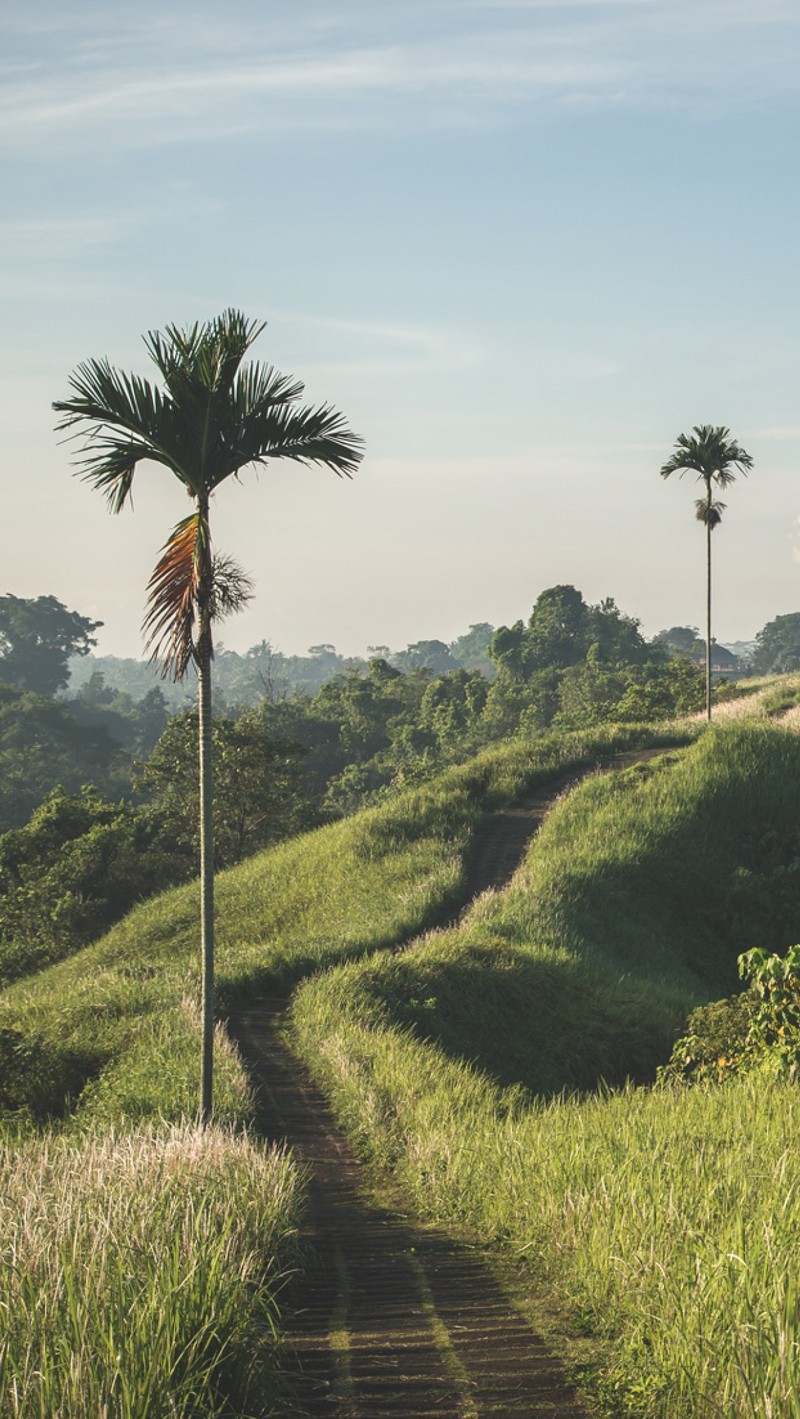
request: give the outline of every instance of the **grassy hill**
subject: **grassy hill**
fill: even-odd
[[[289,1160],[246,1141],[237,1132],[252,1116],[252,1100],[240,1061],[221,1034],[217,1056],[217,1117],[224,1127],[200,1137],[190,1127],[175,1137],[168,1123],[195,1113],[198,1051],[197,889],[188,886],[146,903],[92,946],[0,994],[0,1106],[5,1112],[5,1140],[0,1129],[0,1231],[5,1249],[0,1275],[0,1306],[18,1320],[0,1339],[0,1410],[13,1416],[57,1412],[65,1419],[91,1419],[106,1408],[125,1419],[255,1412],[275,1393],[271,1348],[279,1278],[292,1259],[299,1204],[298,1180]],[[535,783],[629,745],[674,737],[673,730],[628,728],[519,744],[497,751],[389,804],[265,853],[219,877],[219,993],[228,1004],[254,990],[277,989],[339,960],[360,958],[403,942],[450,911],[463,897],[471,852],[485,818]]]
[[[796,1170],[800,1125],[796,1086],[773,1079],[748,1078],[728,1087],[563,1094],[631,1073],[646,1078],[662,1060],[693,1003],[733,988],[737,954],[753,945],[783,948],[797,936],[800,854],[796,809],[800,787],[800,738],[780,727],[735,722],[710,732],[692,747],[625,774],[585,781],[551,814],[509,890],[480,899],[456,930],[429,934],[405,953],[342,966],[304,984],[293,999],[296,1044],[334,1101],[339,1115],[365,1155],[392,1176],[423,1217],[469,1232],[518,1259],[568,1307],[574,1325],[606,1341],[605,1370],[597,1389],[610,1411],[659,1419],[797,1415],[800,1390],[800,1320],[795,1275],[800,1199]]]
[[[791,1090],[745,1081],[726,1090],[596,1090],[597,1083],[652,1079],[693,1004],[733,988],[736,954],[754,944],[777,949],[793,941],[798,901],[800,737],[767,723],[731,723],[705,734],[701,726],[611,729],[508,744],[376,809],[261,854],[219,878],[219,981],[223,1005],[264,990],[294,990],[294,1039],[364,1153],[396,1178],[419,1213],[464,1229],[525,1262],[529,1275],[557,1288],[576,1325],[615,1342],[602,1385],[611,1408],[651,1416],[767,1415],[788,1416],[797,1359],[797,1309],[791,1289],[800,1207],[788,1170],[800,1123]],[[51,1186],[67,1149],[77,1176],[92,1149],[155,1149],[150,1177],[163,1177],[168,1124],[194,1112],[197,1074],[197,891],[193,885],[144,904],[92,947],[0,994],[0,1100],[7,1118],[3,1165],[12,1176],[42,1179],[6,1188],[5,1234],[23,1249],[26,1196],[41,1188],[39,1251],[59,1223]],[[550,815],[510,888],[481,896],[455,928],[435,930],[465,900],[476,845],[492,814],[565,771],[633,746],[674,743],[688,745],[622,774],[586,778]],[[259,1188],[275,1200],[262,1265],[274,1280],[287,1265],[299,1199],[289,1164],[254,1149],[261,1162],[231,1165],[227,1212],[252,1218]],[[175,1291],[149,1293],[136,1317],[143,1356],[155,1353],[146,1335],[185,1290],[206,1298],[187,1323],[193,1337],[208,1337],[214,1314],[243,1315],[243,1301],[175,1275]],[[236,1132],[253,1112],[239,1057],[222,1040],[218,1058],[219,1118],[233,1129],[213,1148],[242,1148]],[[149,1384],[152,1416],[195,1413],[191,1375],[177,1400],[162,1372],[137,1379],[129,1414]],[[35,1313],[31,1324],[54,1387],[69,1348],[70,1300],[65,1295],[59,1340],[47,1345],[54,1312]],[[97,1311],[81,1330],[113,1335],[130,1301],[100,1287]],[[63,1414],[87,1416],[119,1392],[120,1372],[109,1359],[87,1410],[64,1391]],[[240,1374],[263,1358],[264,1323],[230,1335]],[[24,1346],[0,1359],[0,1409],[24,1359]],[[120,1199],[145,1190],[135,1168],[103,1162],[120,1180]],[[214,1378],[221,1414],[234,1399],[226,1366]],[[259,1244],[243,1222],[225,1243]],[[107,1275],[124,1259],[126,1239],[118,1236]],[[243,1267],[245,1293],[257,1297],[255,1280]],[[275,1314],[273,1282],[260,1311]],[[13,1309],[23,1304],[12,1287],[2,1296]],[[199,1144],[189,1134],[187,1157],[197,1161]]]

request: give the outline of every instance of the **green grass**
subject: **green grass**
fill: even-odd
[[[204,1132],[190,1125],[71,1140],[51,1135],[0,1148],[0,1412],[9,1419],[95,1419],[105,1413],[119,1419],[163,1419],[260,1415],[275,1398],[274,1351],[278,1292],[294,1259],[299,1190],[297,1171],[286,1157],[218,1128]]]
[[[585,779],[546,820],[522,869],[506,892],[485,894],[456,930],[435,933],[400,955],[373,960],[352,985],[367,1006],[377,1002],[387,1019],[411,1027],[453,1055],[470,1059],[499,1083],[519,1083],[540,1094],[654,1078],[694,1004],[738,989],[737,955],[754,945],[781,951],[795,939],[800,878],[800,830],[794,809],[800,797],[800,739],[771,726],[732,724],[703,736],[693,747],[616,774]]]
[[[202,1197],[184,1172],[175,1188],[155,1185],[168,1134],[164,1120],[184,1118],[195,1111],[199,1047],[197,1012],[198,894],[194,885],[147,902],[92,946],[0,994],[0,1105],[6,1112],[5,1190],[9,1209],[3,1219],[8,1245],[0,1272],[0,1295],[16,1318],[0,1361],[0,1412],[39,1419],[89,1419],[103,1412],[121,1416],[246,1414],[258,1390],[275,1386],[268,1330],[275,1317],[272,1280],[287,1250],[280,1240],[291,1228],[297,1200],[278,1162],[269,1153],[240,1166],[233,1151],[221,1174],[198,1173]],[[628,729],[549,739],[496,751],[384,806],[269,851],[221,875],[218,881],[218,969],[224,1007],[257,990],[284,989],[306,974],[398,944],[443,917],[462,900],[470,854],[487,815],[563,769],[641,742],[655,742],[681,731]],[[220,1034],[216,1078],[216,1119],[238,1127],[253,1114],[252,1098],[240,1059]],[[43,1123],[60,1118],[59,1135],[36,1136]],[[192,1177],[203,1150],[190,1142]],[[258,1220],[254,1193],[274,1221]],[[205,1135],[212,1160],[218,1150],[214,1135]]]
[[[475,1069],[366,1012],[344,996],[356,969],[344,968],[334,997],[332,979],[302,990],[295,1012],[296,1036],[361,1151],[393,1176],[417,1213],[450,1229],[468,1233],[526,1262],[532,1284],[546,1284],[570,1313],[572,1325],[605,1341],[605,1366],[591,1383],[606,1412],[640,1415],[647,1419],[795,1419],[800,1413],[800,1294],[796,1262],[800,1240],[800,1190],[795,1163],[800,1145],[800,1098],[794,1086],[745,1078],[725,1090],[638,1090],[544,1103],[494,1085]]]
[[[690,736],[696,731],[629,727],[553,737],[496,750],[384,805],[269,850],[220,875],[217,888],[218,984],[223,1009],[256,990],[284,989],[295,980],[342,960],[357,958],[404,941],[447,915],[463,898],[468,862],[480,827],[490,813],[562,770],[630,746]],[[185,1001],[198,999],[198,891],[194,883],[143,904],[93,946],[0,994],[0,1042],[17,1062],[6,1084],[6,1108],[29,1109],[35,1118],[63,1115],[83,1126],[97,1116],[115,1122],[156,1117],[176,1118],[195,1112],[197,1028]],[[217,1105],[221,1120],[247,1117],[250,1109],[245,1081],[233,1055],[224,1052],[219,1059]]]
[[[479,900],[458,930],[431,933],[400,956],[373,955],[310,980],[294,995],[294,1038],[364,1155],[394,1175],[421,1215],[511,1250],[569,1301],[575,1322],[609,1338],[608,1362],[600,1388],[610,1410],[662,1419],[795,1419],[800,1410],[800,1301],[795,1261],[800,1234],[800,1193],[791,1163],[800,1143],[800,1108],[790,1087],[749,1078],[726,1090],[632,1090],[566,1099],[556,1091],[654,1071],[695,1001],[732,989],[738,952],[756,944],[778,949],[796,936],[800,851],[795,812],[800,793],[800,739],[772,725],[731,724],[711,732],[686,752],[623,774],[582,783],[548,819],[511,888]]]

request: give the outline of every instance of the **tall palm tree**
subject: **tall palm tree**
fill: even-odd
[[[715,489],[724,490],[735,481],[735,469],[745,476],[753,464],[753,458],[732,439],[728,427],[694,426],[691,435],[682,434],[678,437],[673,455],[660,469],[661,476],[667,478],[673,473],[694,472],[705,484],[705,495],[695,501],[696,517],[706,527],[707,613],[706,636],[706,716],[711,720],[711,659],[712,649],[711,626],[711,534],[721,521],[726,504],[714,498]]]
[[[198,675],[202,988],[202,1037],[200,1117],[207,1124],[212,1112],[214,1001],[214,893],[211,734],[211,669],[214,620],[241,607],[250,595],[250,583],[232,559],[212,552],[209,503],[218,486],[244,468],[281,458],[326,466],[340,476],[352,476],[363,454],[362,440],[350,431],[342,415],[329,406],[297,407],[305,386],[265,365],[243,359],[265,326],[231,309],[212,320],[183,329],[173,325],[145,336],[145,346],[164,383],[158,388],[136,374],[120,373],[105,359],[88,359],[69,377],[72,397],[54,403],[59,429],[72,429],[84,439],[76,460],[86,480],[105,495],[113,512],[120,512],[131,497],[135,470],[141,461],[158,462],[177,478],[194,504],[191,513],[179,521],[166,541],[148,584],[147,610],[143,627],[152,659],[177,680],[194,664]]]

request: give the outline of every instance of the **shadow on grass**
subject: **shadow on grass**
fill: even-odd
[[[526,953],[496,946],[462,949],[457,960],[396,958],[387,969],[370,972],[359,986],[371,1002],[381,1005],[391,1023],[402,1025],[457,1060],[469,1063],[502,1087],[519,1086],[546,1098],[567,1091],[588,1092],[602,1086],[652,1082],[658,1066],[666,1061],[686,1015],[686,995],[665,985],[625,977],[615,982],[588,974],[578,963],[556,959],[537,960]]]
[[[100,1073],[107,1056],[88,1051],[68,1050],[55,1052],[39,1039],[30,1037],[15,1029],[2,1027],[0,1031],[0,1113],[26,1113],[37,1123],[63,1118],[69,1111],[87,1083]]]

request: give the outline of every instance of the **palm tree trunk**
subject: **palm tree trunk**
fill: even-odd
[[[200,1107],[200,1122],[204,1127],[210,1122],[212,1114],[213,1089],[214,991],[214,871],[212,750],[211,663],[212,645],[208,595],[199,596],[198,675],[200,829],[201,941],[201,1017],[202,1029]]]
[[[706,715],[709,722],[712,718],[711,697],[711,660],[712,650],[711,627],[712,584],[711,565],[711,539],[712,527],[709,519],[706,523],[707,541],[707,617],[706,640]]]

